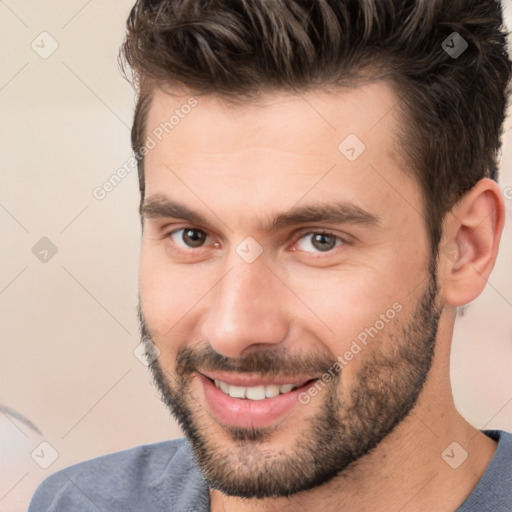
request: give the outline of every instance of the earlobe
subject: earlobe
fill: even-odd
[[[477,298],[484,289],[495,263],[505,219],[505,207],[502,193],[497,183],[485,177],[477,183],[454,207],[445,219],[444,236],[440,252],[440,277],[442,284],[441,288],[444,302],[455,307],[465,305]]]

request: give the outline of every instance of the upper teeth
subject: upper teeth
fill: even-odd
[[[257,386],[251,387],[233,386],[216,379],[214,381],[215,385],[225,393],[234,398],[245,398],[253,400],[260,400],[277,396],[280,394],[287,393],[296,388],[293,384],[275,385]]]

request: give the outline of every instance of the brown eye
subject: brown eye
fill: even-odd
[[[201,230],[193,228],[184,228],[171,232],[169,236],[176,244],[186,248],[194,248],[201,247],[204,243],[206,239],[207,235]]]

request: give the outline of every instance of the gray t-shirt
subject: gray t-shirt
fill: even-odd
[[[146,445],[88,460],[58,471],[44,480],[37,489],[32,499],[28,512],[209,512],[209,497],[208,486],[195,463],[189,443],[183,438]],[[498,442],[498,447],[482,478],[457,512],[512,512],[512,433],[496,430],[482,431]]]

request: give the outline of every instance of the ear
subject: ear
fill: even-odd
[[[470,191],[466,193],[447,215],[444,222],[443,240],[440,245],[439,264],[439,278],[443,303],[456,307],[465,305],[477,298],[485,287],[496,260],[500,241],[505,219],[505,203],[502,192],[496,182],[485,177],[477,183]]]

